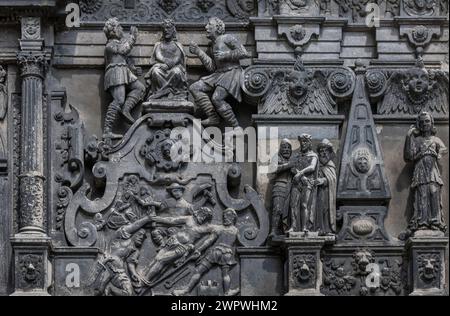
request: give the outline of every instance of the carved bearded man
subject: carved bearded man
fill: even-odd
[[[173,20],[165,20],[162,24],[163,34],[161,42],[156,43],[150,63],[152,67],[145,77],[148,84],[151,88],[151,94],[148,100],[152,100],[166,98],[173,100],[187,100],[188,94],[187,85],[186,62],[186,58],[183,47],[177,40],[177,31]]]
[[[295,160],[297,165],[290,171],[294,174],[291,191],[290,204],[291,227],[288,233],[295,232],[307,232],[314,229],[315,213],[315,207],[314,203],[316,199],[313,193],[315,190],[315,180],[317,179],[318,171],[318,155],[312,151],[312,137],[306,133],[298,137],[301,145],[300,152]]]
[[[249,54],[243,45],[233,36],[225,33],[225,25],[223,21],[217,18],[211,18],[206,27],[207,36],[211,41],[212,58],[199,48],[197,44],[192,43],[190,47],[191,53],[199,57],[203,64],[212,75],[202,78],[191,86],[190,90],[197,104],[203,112],[209,118],[201,123],[206,126],[216,125],[220,123],[220,116],[224,119],[228,126],[237,128],[239,124],[230,104],[224,101],[230,96],[239,102],[242,101],[240,82],[242,70],[240,63],[241,59],[248,58]],[[211,99],[208,94],[212,94]]]
[[[324,235],[336,233],[336,200],[337,178],[336,167],[333,161],[335,154],[333,146],[329,140],[325,139],[318,145],[317,150],[319,157],[319,168],[318,179],[316,180],[317,190],[317,198],[316,227],[320,234]]]
[[[288,227],[288,207],[289,185],[292,179],[291,170],[293,166],[291,159],[292,155],[292,143],[287,139],[281,140],[278,156],[278,165],[275,172],[276,175],[272,191],[272,219],[271,236],[273,237],[279,235],[281,230],[283,233]]]
[[[116,18],[111,18],[105,24],[104,31],[108,41],[105,50],[105,59],[106,69],[104,81],[105,90],[109,92],[113,98],[113,102],[108,107],[105,120],[104,131],[104,138],[119,138],[122,136],[112,134],[112,128],[117,119],[118,112],[121,112],[128,123],[133,124],[135,121],[130,112],[143,98],[145,91],[145,87],[138,79],[132,71],[127,59],[137,39],[138,31],[136,27],[132,27],[130,37],[125,37],[121,26],[119,22]]]
[[[408,229],[412,232],[419,230],[437,230],[446,231],[442,210],[442,203],[441,198],[442,188],[444,184],[439,169],[438,162],[444,154],[448,154],[448,150],[442,140],[435,136],[436,132],[433,117],[428,112],[422,112],[417,119],[416,125],[410,129],[407,135],[404,152],[404,157],[405,161],[414,163],[414,172],[411,186],[414,194],[414,214]]]

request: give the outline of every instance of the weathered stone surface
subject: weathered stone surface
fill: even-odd
[[[231,295],[341,295],[364,296],[443,295],[448,292],[448,195],[449,177],[448,158],[448,39],[448,1],[438,0],[278,0],[167,1],[163,0],[76,0],[81,12],[79,28],[66,25],[65,1],[0,1],[0,248],[0,295],[101,295],[128,296],[189,295],[194,296]],[[232,137],[243,144],[243,151],[230,145]]]

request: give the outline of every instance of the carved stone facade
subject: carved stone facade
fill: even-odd
[[[25,7],[18,1],[0,1],[0,215],[0,295],[195,296],[304,296],[308,295],[367,296],[443,295],[448,292],[448,197],[449,175],[447,150],[449,142],[448,1],[432,0],[222,0],[218,1],[198,0],[78,0],[80,26],[68,26],[66,7],[71,1],[32,1]]]

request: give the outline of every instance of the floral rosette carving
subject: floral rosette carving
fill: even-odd
[[[355,85],[355,78],[353,73],[344,69],[340,69],[335,71],[329,76],[328,81],[328,86],[330,93],[336,97],[340,98],[344,98],[350,96],[353,92]]]

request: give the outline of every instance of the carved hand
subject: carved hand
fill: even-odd
[[[200,53],[200,48],[197,43],[191,42],[190,45],[189,49],[191,53],[198,56]]]
[[[138,32],[139,34],[138,28],[134,26],[132,26],[130,30],[131,34],[134,38],[137,38],[138,36]]]

